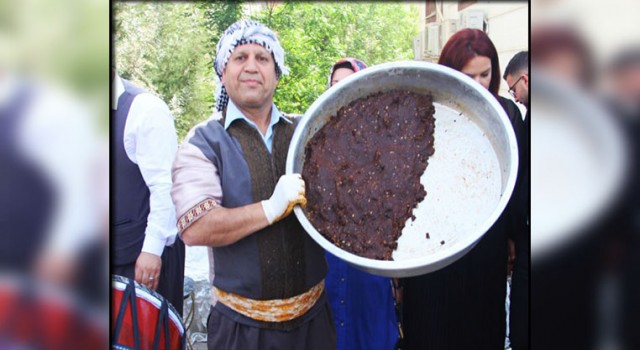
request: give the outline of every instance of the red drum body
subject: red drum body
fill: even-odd
[[[11,275],[0,274],[0,349],[98,349],[104,346],[108,338],[103,313],[84,304],[79,300],[68,290],[44,283],[29,276]]]
[[[185,329],[181,317],[165,298],[156,292],[128,278],[112,274],[112,294],[111,298],[112,306],[111,334],[113,349],[186,349]]]

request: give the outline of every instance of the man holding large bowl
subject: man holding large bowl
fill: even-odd
[[[273,95],[280,76],[288,73],[284,61],[284,51],[274,33],[262,24],[251,21],[240,21],[231,25],[224,33],[217,47],[215,70],[222,83],[216,114],[193,128],[185,138],[174,161],[172,197],[176,206],[180,236],[187,245],[205,245],[212,250],[211,271],[215,276],[212,289],[216,302],[212,307],[208,321],[208,349],[335,349],[336,335],[331,312],[324,289],[324,280],[327,270],[323,249],[305,233],[295,216],[289,215],[295,204],[305,205],[305,186],[300,174],[284,175],[287,152],[296,122],[285,117],[273,103]]]

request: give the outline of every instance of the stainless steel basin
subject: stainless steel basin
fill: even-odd
[[[405,277],[428,273],[447,266],[467,253],[494,223],[505,208],[514,187],[518,163],[517,146],[513,130],[506,114],[496,99],[483,87],[462,73],[437,64],[414,61],[403,61],[382,64],[370,67],[348,77],[322,94],[310,107],[302,117],[291,141],[286,166],[286,173],[301,173],[304,166],[306,144],[323,125],[342,107],[354,100],[378,92],[400,89],[432,94],[436,110],[435,151],[421,180],[427,192],[426,198],[414,209],[415,221],[406,223],[392,262],[365,258],[340,249],[322,236],[309,221],[303,208],[296,206],[293,211],[304,228],[315,241],[332,254],[365,271],[382,276]]]

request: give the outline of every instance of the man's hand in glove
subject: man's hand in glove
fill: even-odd
[[[305,184],[300,174],[289,174],[281,176],[277,184],[271,197],[267,200],[263,200],[261,203],[266,217],[270,225],[282,219],[290,214],[296,204],[300,204],[302,207],[306,207],[305,188]]]

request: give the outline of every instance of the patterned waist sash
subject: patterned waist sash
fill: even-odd
[[[212,292],[217,301],[237,312],[252,319],[267,322],[282,322],[291,320],[302,316],[314,306],[324,290],[324,280],[323,280],[306,292],[287,299],[259,300],[246,298],[236,294],[223,291],[215,287],[212,287]]]

